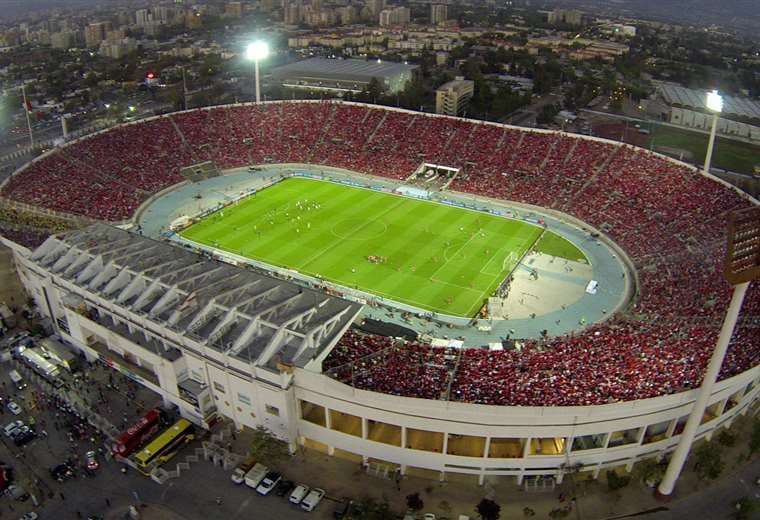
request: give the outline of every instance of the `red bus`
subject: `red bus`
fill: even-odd
[[[140,419],[126,430],[119,435],[112,446],[112,452],[114,456],[126,457],[135,451],[157,433],[160,427],[161,419],[161,412],[155,408],[149,411]]]

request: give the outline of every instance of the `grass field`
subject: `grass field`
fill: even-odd
[[[712,161],[714,167],[745,173],[752,173],[754,166],[760,164],[760,147],[747,143],[718,137],[715,144]],[[679,129],[663,125],[652,125],[652,132],[651,136],[654,146],[663,146],[687,151],[691,153],[695,164],[702,165],[705,157],[709,136],[702,133]]]
[[[289,268],[425,309],[458,316],[473,316],[503,280],[525,251],[532,246],[541,234],[542,228],[520,221],[507,219],[467,210],[318,180],[291,178],[266,189],[193,225],[180,234],[186,239],[270,264]],[[573,246],[558,236],[549,243],[554,250],[572,251]]]

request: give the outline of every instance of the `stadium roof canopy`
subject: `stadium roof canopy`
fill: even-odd
[[[704,112],[708,111],[706,105],[707,90],[695,89],[686,88],[676,84],[668,83],[663,83],[658,89],[661,94],[662,98],[666,103],[679,105],[688,108],[692,108]],[[723,101],[724,101],[722,113],[726,115],[732,115],[754,119],[760,119],[760,103],[751,99],[746,98],[723,95]]]
[[[94,224],[86,228],[50,237],[32,253],[31,259],[35,264],[85,290],[111,301],[116,305],[215,350],[259,366],[275,369],[278,363],[302,367],[334,342],[361,310],[361,305],[249,270],[206,258],[199,254],[102,224]],[[138,343],[169,359],[180,355],[157,342],[139,336]],[[102,325],[119,333],[119,324],[110,322]],[[130,340],[135,340],[129,331],[123,331]],[[106,316],[92,319],[109,321]]]

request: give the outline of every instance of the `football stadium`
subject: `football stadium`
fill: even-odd
[[[223,418],[244,429],[263,425],[289,444],[362,463],[366,470],[384,476],[399,474],[484,483],[490,479],[514,478],[521,484],[562,480],[568,472],[630,471],[638,461],[667,454],[678,444],[731,298],[731,287],[722,275],[728,215],[758,202],[724,182],[667,157],[613,141],[347,102],[280,101],[193,109],[125,124],[60,145],[19,169],[0,187],[0,209],[18,224],[0,226],[3,243],[12,248],[21,280],[59,336],[90,360],[101,359],[157,393],[191,422],[206,428]],[[760,289],[750,285],[725,359],[696,437],[708,439],[748,410],[757,397],[760,355]]]

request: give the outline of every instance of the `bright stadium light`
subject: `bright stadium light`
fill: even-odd
[[[723,99],[716,89],[707,93],[706,100],[706,108],[714,113],[711,131],[704,165],[703,172],[708,174],[710,171],[710,164],[714,146],[719,116],[723,108]]]
[[[254,62],[255,72],[255,86],[256,102],[260,103],[260,91],[259,68],[259,62],[264,59],[269,55],[269,45],[264,41],[258,40],[249,44],[246,49],[246,59]]]
[[[130,106],[128,107],[129,111],[130,112],[134,112],[136,111],[136,107],[134,106]]]
[[[708,109],[714,112],[720,113],[723,108],[723,99],[716,89],[712,91],[707,93],[706,105]]]

